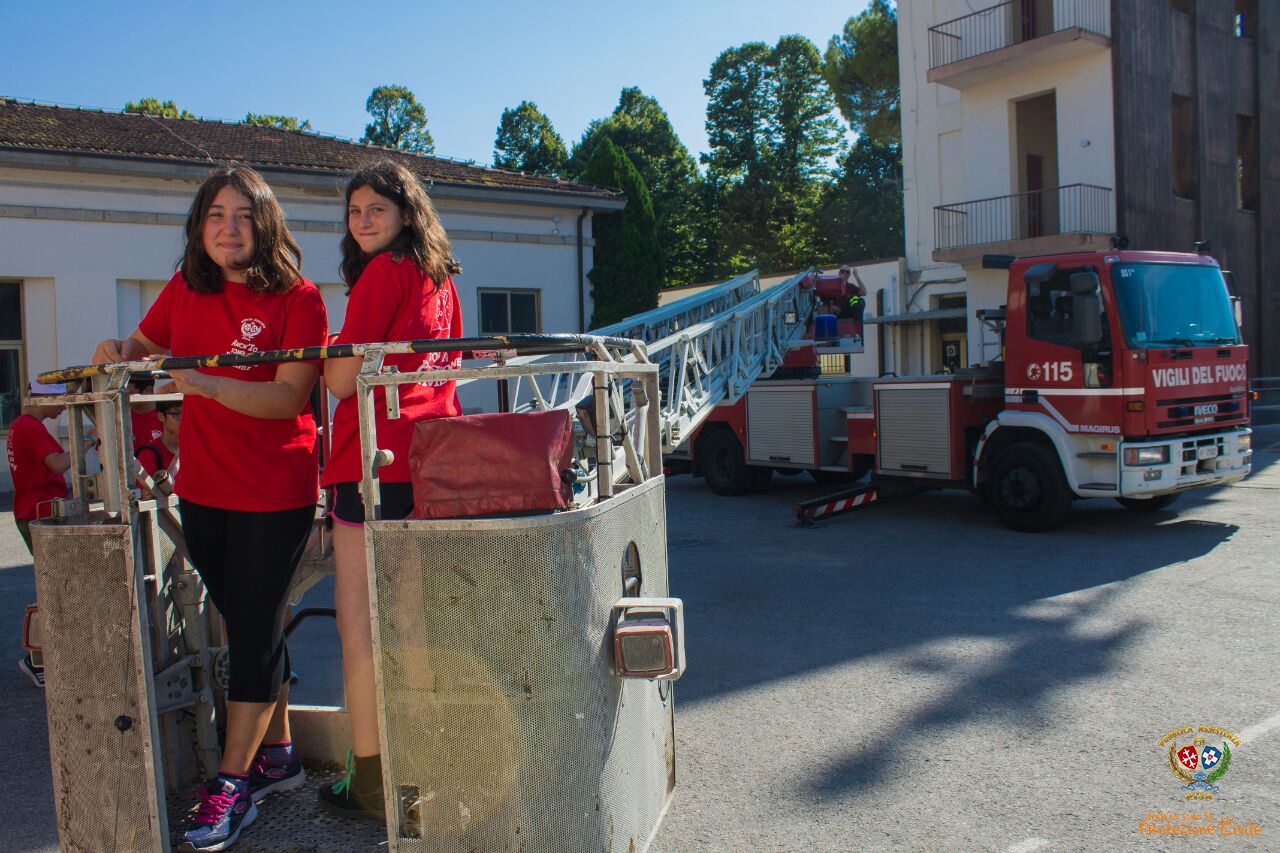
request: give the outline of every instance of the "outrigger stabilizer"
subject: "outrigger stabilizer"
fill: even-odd
[[[848,490],[795,504],[793,510],[798,526],[804,527],[813,526],[816,521],[847,513],[867,506],[880,500],[878,485],[874,481]]]

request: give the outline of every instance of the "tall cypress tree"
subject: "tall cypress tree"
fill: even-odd
[[[668,284],[683,284],[698,280],[702,273],[701,250],[694,237],[699,216],[697,194],[698,174],[695,160],[676,134],[667,114],[656,100],[633,86],[622,90],[617,106],[609,117],[591,123],[573,149],[568,169],[570,175],[581,176],[601,139],[607,138],[624,151],[643,179],[652,199]]]
[[[663,263],[651,197],[637,169],[621,149],[606,138],[599,142],[588,163],[582,179],[588,183],[620,190],[627,197],[627,205],[622,211],[593,217],[594,265],[588,276],[591,282],[594,307],[590,327],[594,329],[611,324],[633,314],[656,307],[663,280]]]

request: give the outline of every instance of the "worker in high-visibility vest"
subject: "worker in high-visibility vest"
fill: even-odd
[[[867,290],[855,269],[848,265],[842,265],[839,269],[839,274],[844,284],[844,289],[848,302],[848,309],[846,315],[862,323],[866,305]],[[853,281],[849,281],[852,275]]]

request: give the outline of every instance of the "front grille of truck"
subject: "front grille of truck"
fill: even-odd
[[[1157,422],[1157,428],[1168,429],[1239,421],[1245,418],[1245,395],[1241,393],[1158,400],[1156,405],[1162,408],[1165,419]],[[1207,413],[1201,408],[1197,414],[1197,408],[1213,405],[1217,409],[1211,413]]]

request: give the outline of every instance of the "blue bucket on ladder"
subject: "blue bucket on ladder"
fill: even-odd
[[[814,317],[814,339],[833,339],[839,337],[837,317],[830,315],[818,315]]]

